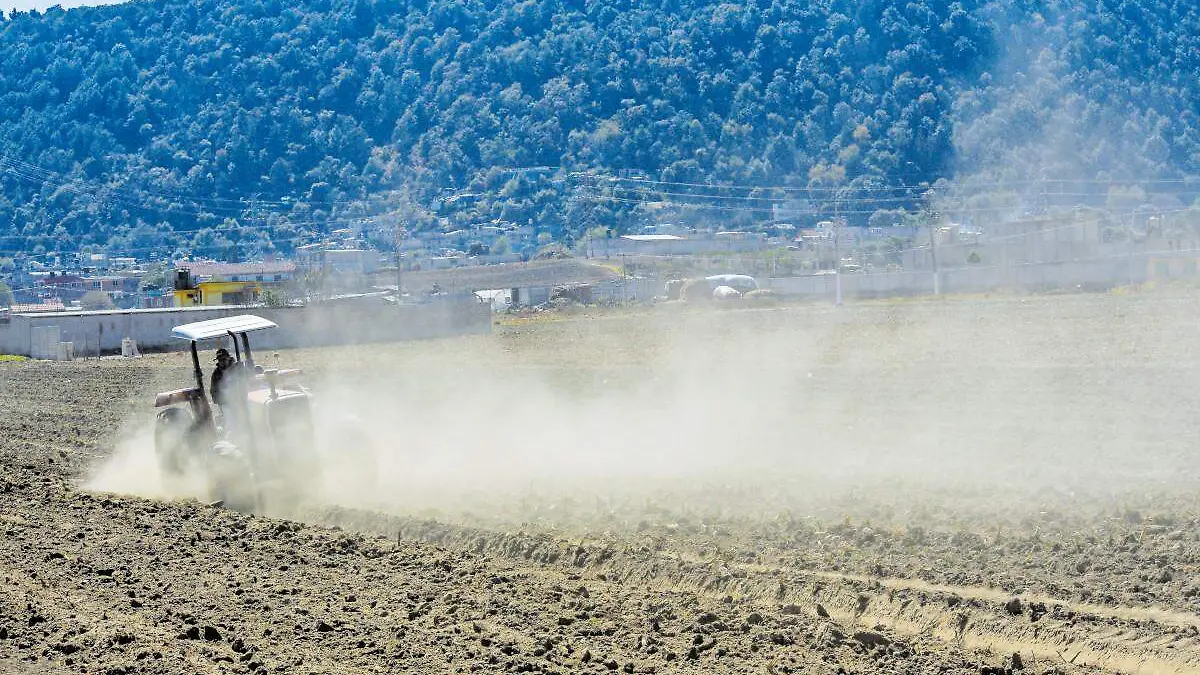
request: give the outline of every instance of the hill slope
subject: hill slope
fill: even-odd
[[[1026,179],[1041,174],[1056,178],[1174,179],[1196,172],[1200,159],[1196,40],[1200,19],[1194,4],[1180,0],[1065,0],[1047,7],[1041,2],[785,0],[736,3],[666,0],[636,2],[417,0],[144,0],[117,6],[13,14],[0,28],[0,253],[102,246],[139,254],[186,245],[217,257],[253,255],[382,212],[397,212],[418,229],[434,222],[426,208],[439,193],[471,193],[443,212],[459,219],[533,220],[559,238],[597,225],[626,227],[637,219],[635,207],[652,196],[688,201],[696,183],[814,187],[916,184],[941,178]],[[691,218],[750,221],[767,215],[771,201],[746,201],[736,189],[705,198]],[[862,210],[914,205],[916,191],[889,190]],[[577,171],[624,172],[677,185],[605,181]],[[513,167],[553,167],[549,170],[512,172]]]

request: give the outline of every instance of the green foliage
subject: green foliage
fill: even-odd
[[[156,289],[166,289],[172,286],[171,271],[167,265],[160,264],[150,267],[142,277],[139,286],[139,290]]]
[[[80,301],[80,306],[84,309],[89,311],[114,309],[115,305],[111,297],[106,293],[97,290],[93,290],[84,294]]]
[[[792,0],[737,4],[699,0],[615,4],[527,0],[303,0],[288,4],[242,0],[163,0],[15,14],[0,24],[0,157],[0,253],[91,249],[139,255],[180,251],[233,260],[282,251],[372,212],[397,212],[412,231],[499,218],[548,228],[554,242],[600,226],[624,233],[650,217],[635,204],[577,188],[573,172],[621,172],[667,181],[806,187],[912,185],[958,174],[1020,181],[1038,175],[1108,178],[1179,178],[1200,172],[1200,81],[1179,75],[1200,69],[1192,35],[1200,34],[1200,13],[1186,0],[1066,0],[1057,3],[921,0],[906,3]],[[873,212],[920,209],[915,196],[898,192],[851,218],[861,225]],[[758,214],[696,210],[684,213],[694,221],[751,224]],[[1099,200],[1122,206],[1145,197],[1119,187]]]
[[[902,209],[881,209],[874,212],[869,218],[868,223],[869,227],[886,228],[890,228],[904,223],[910,215]]]
[[[260,295],[260,300],[266,307],[275,308],[281,308],[288,306],[288,297],[282,292],[273,288],[264,288]]]
[[[4,282],[0,280],[0,307],[7,307],[12,305],[14,301],[13,294],[10,287]]]

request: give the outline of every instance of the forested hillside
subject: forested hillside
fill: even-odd
[[[140,254],[190,245],[207,254],[245,256],[293,246],[311,232],[338,228],[365,215],[396,213],[412,227],[431,227],[436,196],[458,195],[439,211],[458,222],[503,219],[545,226],[558,238],[598,225],[620,229],[636,223],[648,183],[612,183],[596,176],[637,176],[679,185],[652,187],[681,202],[701,184],[811,188],[815,191],[722,192],[737,197],[828,195],[827,188],[912,185],[944,179],[990,183],[1042,178],[1164,180],[1200,173],[1200,15],[1191,0],[911,0],[780,0],[737,3],[678,0],[138,0],[118,6],[14,14],[0,23],[0,253],[102,247]],[[696,216],[750,222],[770,213],[742,206],[698,211]],[[888,189],[878,208],[916,206],[914,190]]]

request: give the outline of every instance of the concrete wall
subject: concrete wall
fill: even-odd
[[[592,299],[594,303],[648,302],[665,293],[665,282],[655,277],[631,277],[623,280],[616,280],[592,284]]]
[[[314,306],[303,308],[226,307],[88,312],[63,312],[15,315],[6,323],[0,323],[0,353],[30,355],[38,328],[57,327],[62,341],[73,343],[76,358],[95,356],[98,349],[103,353],[119,353],[123,337],[133,338],[141,351],[182,347],[187,342],[169,337],[172,328],[177,325],[244,313],[254,314],[275,321],[281,328],[254,335],[252,346],[265,349],[339,344],[394,341],[490,332],[492,316],[488,304],[469,300],[440,302],[419,305],[358,307]]]
[[[1166,265],[1159,260],[1150,261],[1140,258],[1104,259],[1004,266],[975,266],[941,270],[939,278],[941,293],[965,293],[1012,289],[1028,289],[1112,286],[1156,280],[1195,277],[1197,266],[1184,264],[1180,261]],[[933,273],[929,270],[877,273],[841,274],[843,298],[897,296],[931,294],[933,290]],[[784,296],[834,298],[836,278],[833,274],[821,275],[766,279],[763,285]]]

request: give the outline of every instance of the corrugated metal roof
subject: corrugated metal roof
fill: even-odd
[[[162,314],[207,313],[226,311],[240,307],[256,307],[252,305],[215,305],[213,306],[176,307],[139,308],[104,310],[83,310],[64,308],[51,311],[38,311],[20,312],[13,309],[12,314],[17,315],[45,317],[66,317],[88,315],[114,315],[155,313]]]
[[[60,312],[65,310],[66,308],[61,299],[55,299],[40,303],[13,303],[8,309],[15,314],[28,313]]]

